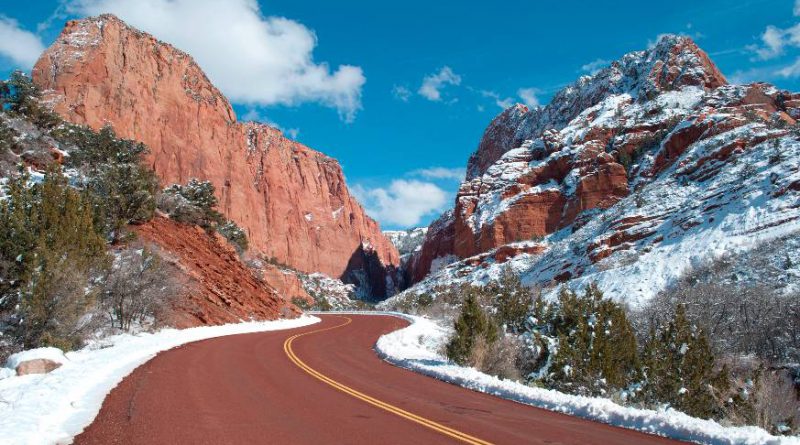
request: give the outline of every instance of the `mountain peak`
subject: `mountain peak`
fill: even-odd
[[[519,104],[510,107],[495,117],[485,132],[477,150],[473,153],[468,164],[467,180],[478,177],[507,151],[520,146],[523,141],[537,136],[548,129],[561,129],[581,113],[612,95],[627,94],[640,101],[649,100],[664,92],[690,87],[696,87],[711,90],[728,83],[726,79],[704,51],[688,36],[667,34],[659,37],[658,41],[648,49],[628,53],[593,75],[585,75],[556,93],[548,105],[530,110]]]

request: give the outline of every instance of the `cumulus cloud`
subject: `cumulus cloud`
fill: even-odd
[[[461,77],[457,74],[448,66],[444,66],[436,73],[425,76],[418,91],[419,94],[429,100],[434,101],[440,101],[442,97],[441,92],[443,88],[449,85],[459,86],[461,82]]]
[[[404,102],[408,102],[408,101],[413,93],[406,86],[398,85],[394,85],[392,89],[392,94],[395,98]]]
[[[433,213],[439,213],[448,202],[448,196],[446,192],[433,183],[413,180],[394,179],[387,188],[381,187],[369,189],[357,184],[352,189],[353,194],[364,206],[368,214],[375,218],[385,226],[413,227],[419,224],[422,218]]]
[[[462,168],[432,167],[415,170],[411,174],[415,176],[420,176],[427,179],[446,179],[460,181],[464,179],[466,170]]]
[[[593,75],[595,74],[611,62],[605,59],[598,58],[598,59],[588,63],[581,66],[581,70],[588,73]]]
[[[537,96],[539,90],[535,88],[522,88],[518,90],[518,94],[522,101],[525,105],[532,108],[540,106],[540,102]]]
[[[747,48],[754,53],[758,59],[767,60],[778,57],[784,54],[786,48],[791,47],[800,47],[800,22],[787,28],[779,28],[773,25],[768,25],[760,37],[760,44],[749,45]],[[796,0],[794,4],[793,11],[794,16],[800,16],[800,0]]]
[[[263,15],[257,0],[143,0],[134,2],[126,0],[68,0],[66,4],[67,12],[78,15],[95,15],[103,13],[113,13],[128,23],[161,39],[191,54],[218,87],[234,102],[257,105],[295,105],[308,102],[315,102],[336,109],[343,120],[351,122],[361,107],[361,91],[366,80],[360,66],[340,65],[334,69],[328,63],[314,61],[313,53],[318,41],[314,32],[298,22],[282,17]]]
[[[35,34],[22,28],[16,20],[0,14],[0,55],[8,59],[14,64],[21,68],[27,69],[32,67],[45,48],[40,38]]]

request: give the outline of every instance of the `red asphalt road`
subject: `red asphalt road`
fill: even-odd
[[[487,442],[501,444],[664,444],[677,442],[520,404],[455,386],[390,365],[377,357],[372,347],[380,336],[407,325],[406,321],[390,316],[354,315],[324,315],[321,323],[298,329],[224,337],[192,343],[161,353],[128,376],[107,396],[96,419],[73,443],[78,444],[354,444],[461,443],[456,439],[375,406],[320,381],[291,361],[284,349],[284,341],[298,333],[308,333],[292,341],[292,349],[297,357],[319,373],[359,392],[416,415]],[[348,317],[352,322],[338,328]],[[312,331],[333,327],[319,334]]]

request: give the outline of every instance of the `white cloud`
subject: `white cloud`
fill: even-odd
[[[789,78],[800,77],[800,57],[795,62],[778,70],[777,73],[779,76]]]
[[[21,28],[18,22],[13,19],[0,14],[0,56],[3,56],[21,68],[27,69],[32,67],[45,48],[40,38],[35,34]]]
[[[532,108],[537,107],[540,105],[537,95],[539,92],[539,90],[535,88],[520,88],[517,93],[520,97],[525,105]]]
[[[485,90],[480,90],[481,96],[493,99],[496,105],[502,109],[506,109],[514,104],[514,99],[507,97],[508,98],[503,98],[497,93],[493,91]]]
[[[760,38],[761,44],[750,45],[746,48],[755,53],[760,60],[768,60],[783,55],[787,47],[800,47],[800,22],[790,27],[783,29],[771,25],[767,26]]]
[[[581,66],[581,70],[590,74],[593,75],[595,74],[611,62],[605,59],[598,58],[598,59],[588,63]]]
[[[451,67],[444,66],[437,73],[428,75],[423,78],[423,82],[418,91],[418,93],[427,99],[433,101],[441,101],[441,90],[448,85],[460,85],[461,81],[461,77],[452,71]]]
[[[800,16],[800,0],[795,0],[795,2],[793,10],[793,14],[796,16]]]
[[[404,102],[408,102],[409,99],[413,93],[405,86],[395,85],[392,89],[392,93],[395,98]]]
[[[126,0],[69,0],[66,5],[69,13],[81,15],[112,13],[134,26],[178,47],[192,55],[217,86],[234,102],[257,105],[295,105],[307,102],[316,102],[336,109],[345,121],[352,121],[361,106],[361,91],[366,80],[360,67],[340,64],[335,70],[325,62],[315,62],[313,52],[318,40],[314,32],[298,22],[282,17],[263,15],[257,0],[143,0],[134,2]]]
[[[394,179],[387,188],[380,187],[369,189],[357,184],[351,190],[356,197],[364,206],[367,212],[384,225],[389,226],[412,227],[418,225],[423,217],[441,211],[448,202],[448,196],[446,192],[433,183],[413,180]]]
[[[460,181],[464,179],[466,170],[462,168],[431,167],[416,170],[410,173],[415,176],[420,176],[429,179],[448,179]]]

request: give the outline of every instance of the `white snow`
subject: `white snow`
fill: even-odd
[[[5,363],[5,367],[14,370],[22,363],[26,361],[38,359],[46,359],[64,365],[68,360],[64,354],[60,349],[52,347],[44,347],[23,351],[9,356]]]
[[[673,438],[707,444],[800,444],[800,438],[773,436],[758,427],[725,427],[714,421],[695,418],[671,409],[648,410],[621,406],[608,399],[569,395],[552,390],[527,386],[518,382],[500,379],[480,372],[473,368],[461,367],[448,362],[439,352],[447,340],[450,330],[424,318],[402,314],[385,312],[413,321],[412,325],[382,336],[375,345],[376,352],[387,361],[395,365],[473,390],[512,400],[521,403],[617,426]]]
[[[181,330],[165,329],[156,333],[124,334],[106,338],[91,344],[81,350],[67,353],[65,362],[61,367],[47,374],[12,377],[0,380],[0,441],[5,445],[70,443],[72,438],[83,430],[96,416],[106,395],[126,376],[139,366],[152,358],[158,353],[189,342],[230,335],[288,329],[309,325],[318,322],[318,317],[304,316],[296,319],[261,322],[248,322],[218,326],[199,327]],[[30,351],[28,355],[47,354],[48,358],[58,355],[51,351],[43,352],[39,349]]]

